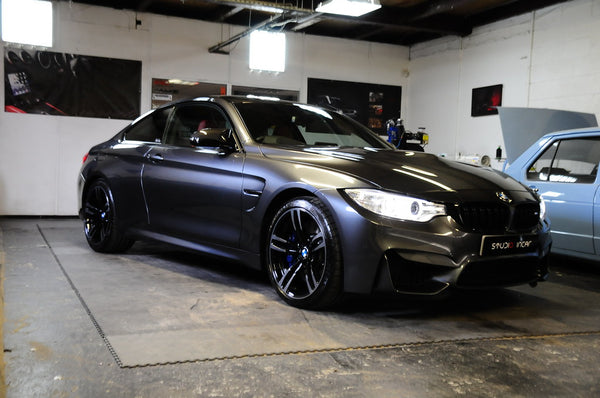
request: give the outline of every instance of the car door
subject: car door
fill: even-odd
[[[594,215],[594,245],[596,254],[600,254],[600,184],[596,184],[596,191],[594,199],[594,211],[593,209]]]
[[[177,106],[172,114],[166,130],[162,145],[153,147],[146,155],[146,161],[142,176],[142,182],[149,216],[150,230],[192,242],[202,243],[209,242],[232,247],[237,247],[239,243],[241,216],[241,201],[242,173],[244,158],[243,153],[237,150],[224,155],[217,147],[196,147],[191,145],[190,137],[208,128],[231,129],[231,124],[223,111],[215,105],[202,103],[185,103]]]
[[[145,227],[148,220],[141,182],[141,174],[145,161],[145,155],[155,146],[160,145],[172,107],[158,109],[138,120],[125,130],[121,138],[103,158],[103,171],[110,182],[116,206],[119,212],[119,218],[124,224],[135,227]]]
[[[597,253],[594,236],[598,234],[597,219],[594,203],[597,199],[598,179],[598,165],[600,161],[600,137],[584,137],[554,141],[528,169],[526,178],[530,187],[537,188],[545,201],[548,215],[551,221],[551,227],[553,242],[553,247],[561,249],[591,254]]]

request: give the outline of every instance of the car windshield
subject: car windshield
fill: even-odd
[[[260,143],[279,145],[314,146],[357,147],[383,148],[390,149],[386,142],[358,122],[334,112],[329,112],[318,107],[302,104],[296,104],[280,102],[252,102],[248,101],[235,104],[244,121],[249,132],[254,140]]]

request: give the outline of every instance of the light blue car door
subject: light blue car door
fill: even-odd
[[[548,215],[551,222],[551,230],[553,241],[553,248],[589,254],[600,253],[600,243],[596,237],[599,233],[600,223],[598,189],[598,165],[600,161],[600,138],[586,138],[566,139],[554,142],[530,167],[527,173],[528,185],[539,190],[540,195],[544,198]]]
[[[594,245],[596,254],[600,254],[600,184],[596,184],[596,191],[594,201],[593,220],[594,218]]]

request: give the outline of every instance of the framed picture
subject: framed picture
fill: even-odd
[[[386,121],[390,119],[395,120],[400,117],[400,112],[402,92],[402,86],[396,86],[386,85],[308,78],[308,102],[336,112],[342,113],[358,121],[378,134],[386,134]]]
[[[474,117],[492,115],[498,114],[497,107],[502,105],[502,94],[503,84],[475,88],[472,91],[472,103],[471,116]]]

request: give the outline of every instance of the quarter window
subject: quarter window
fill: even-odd
[[[547,181],[565,183],[585,183],[590,184],[594,182],[596,178],[600,161],[600,138],[582,138],[557,141],[544,151],[544,152],[530,167],[527,174],[527,179],[533,181]]]
[[[166,108],[164,109],[160,109],[153,112],[149,115],[132,126],[125,134],[125,139],[128,140],[160,143],[163,135],[168,118],[172,108]]]

